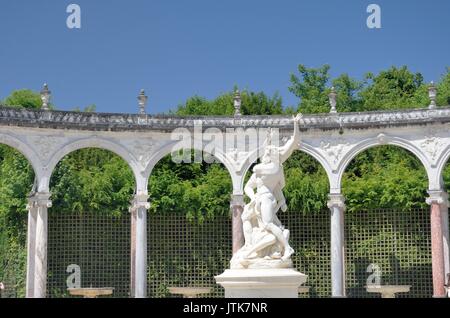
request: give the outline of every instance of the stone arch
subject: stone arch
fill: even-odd
[[[325,171],[327,175],[330,187],[330,189],[335,182],[333,182],[334,178],[333,172],[330,165],[324,156],[318,152],[315,148],[308,144],[301,142],[299,147],[294,151],[299,151],[307,154],[316,160],[321,166]],[[244,182],[245,176],[248,172],[251,166],[256,163],[260,156],[256,156],[254,160],[248,162],[245,166],[242,173],[243,176],[241,181],[242,183],[242,189],[244,186]],[[262,154],[262,147],[258,149],[257,154]]]
[[[437,161],[436,167],[435,168],[432,172],[430,183],[430,190],[439,190],[443,189],[445,185],[443,183],[442,175],[444,171],[446,165],[450,159],[450,145],[447,145],[445,149],[442,152],[440,156]]]
[[[17,138],[7,134],[0,134],[0,144],[8,146],[22,154],[25,157],[32,167],[37,178],[39,179],[42,175],[43,167],[40,158],[32,148]]]
[[[386,267],[386,276],[397,279],[399,284],[405,284],[410,278],[408,273],[414,273],[416,266],[422,266],[431,272],[431,264],[422,264],[419,258],[411,258],[408,265],[404,265],[404,270],[394,270],[395,266],[391,260],[405,262],[404,249],[406,249],[396,242],[404,241],[405,246],[421,246],[419,256],[425,255],[431,258],[430,239],[425,235],[413,240],[397,236],[397,234],[406,231],[414,236],[422,232],[421,228],[429,226],[429,216],[425,208],[409,208],[410,213],[400,213],[399,208],[391,205],[387,206],[369,206],[363,204],[344,216],[346,210],[343,208],[341,218],[342,224],[340,229],[346,238],[341,241],[339,246],[345,246],[346,253],[342,257],[344,266],[341,272],[345,273],[342,285],[349,297],[368,297],[365,287],[361,283],[368,279],[365,275],[367,268],[370,264],[379,264],[382,268]],[[340,190],[342,186],[342,180],[350,164],[361,154],[370,149],[381,146],[389,146],[396,149],[400,148],[419,161],[423,168],[420,171],[420,175],[428,178],[428,182],[431,182],[432,163],[423,151],[410,141],[403,138],[380,134],[374,137],[361,139],[358,143],[352,144],[350,149],[341,159],[338,163],[336,173]],[[421,286],[429,286],[432,279],[428,278],[419,278]],[[414,223],[420,224],[419,229],[405,225]],[[362,246],[356,241],[367,240],[367,245]],[[425,191],[428,185],[421,184],[420,190]],[[396,225],[389,228],[383,222]],[[425,196],[417,198],[425,203]],[[382,253],[376,250],[377,246],[383,249]],[[417,293],[413,286],[411,293]],[[390,159],[389,164],[397,161]],[[375,198],[380,199],[379,192]],[[354,184],[354,180],[350,179],[349,182]],[[363,249],[365,254],[360,254]]]
[[[12,266],[2,266],[5,271],[11,273],[3,277],[6,293],[11,287],[11,291],[15,291],[15,298],[19,289],[24,288],[25,295],[29,294],[30,283],[29,278],[29,269],[28,264],[34,263],[34,257],[31,261],[29,246],[34,246],[30,239],[31,236],[30,225],[34,223],[30,220],[29,214],[14,214],[21,219],[22,226],[17,229],[26,233],[27,241],[19,244],[20,248],[16,247],[10,256],[5,255],[7,263],[12,263]],[[25,159],[28,166],[34,174],[27,176],[34,177],[35,188],[33,185],[33,180],[26,178],[26,182],[20,182],[21,186],[19,192],[19,197],[22,201],[21,207],[16,210],[25,209],[29,211],[30,200],[26,200],[30,195],[31,192],[40,191],[40,185],[43,179],[45,179],[41,160],[33,148],[19,139],[9,134],[4,134],[0,133],[0,144],[8,147],[8,150],[13,150],[12,154],[15,158],[19,153],[20,159]],[[26,263],[18,266],[11,260],[19,258],[20,251],[26,251]],[[15,193],[10,193],[6,195],[9,199],[15,197]],[[10,249],[11,245],[6,241],[6,247]],[[13,169],[17,171],[17,168],[11,168]],[[2,222],[6,225],[9,224]],[[27,206],[24,204],[27,202]]]
[[[50,178],[56,166],[63,158],[69,154],[78,150],[89,148],[95,148],[107,150],[117,155],[123,159],[129,166],[133,172],[136,186],[137,188],[139,186],[138,182],[142,179],[140,176],[140,166],[137,161],[131,153],[126,149],[122,146],[116,143],[100,138],[97,137],[93,138],[80,139],[66,144],[55,153],[52,157],[47,167],[48,174],[47,187],[49,187]]]
[[[143,173],[144,178],[148,181],[153,170],[157,163],[165,157],[171,154],[174,146],[178,141],[174,141],[166,144],[157,150],[151,158],[148,164]],[[229,175],[232,180],[233,188],[235,187],[235,184],[239,184],[241,180],[238,180],[238,175],[236,172],[234,167],[230,161],[223,152],[216,148],[214,153],[206,152],[208,153],[216,158],[219,162],[223,164],[227,170]],[[194,147],[189,148],[192,150],[206,151],[203,149],[198,149]]]
[[[409,151],[411,153],[421,162],[424,167],[428,177],[430,184],[431,182],[432,170],[431,165],[428,159],[421,150],[414,145],[408,141],[401,138],[395,137],[388,137],[384,135],[377,138],[371,138],[359,143],[353,147],[350,151],[346,153],[339,163],[336,172],[336,183],[339,187],[340,190],[342,186],[342,178],[348,166],[352,160],[356,158],[356,156],[368,149],[379,146],[389,145],[392,146],[396,146]]]

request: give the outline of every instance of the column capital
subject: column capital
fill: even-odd
[[[230,205],[233,206],[239,205],[240,206],[245,206],[244,195],[238,194],[240,195],[232,194],[231,196],[231,200]]]
[[[129,212],[133,213],[134,212],[141,208],[143,208],[147,210],[150,208],[150,203],[148,202],[149,196],[149,195],[145,193],[141,193],[134,196],[134,198],[130,201],[131,205],[129,209]]]
[[[345,197],[341,194],[329,194],[329,200],[327,204],[328,208],[338,207],[339,208],[344,209],[346,208],[345,201]]]
[[[426,203],[429,205],[436,204],[440,204],[438,205],[444,204],[449,205],[448,197],[449,197],[447,192],[446,191],[438,190],[431,190],[429,191],[428,192],[429,196],[430,197],[426,198]]]
[[[28,199],[27,209],[30,210],[34,208],[40,208],[38,207],[48,208],[52,207],[52,201],[50,200],[51,194],[52,193],[44,192],[38,192],[29,196]]]

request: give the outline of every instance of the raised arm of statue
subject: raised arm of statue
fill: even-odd
[[[294,135],[289,139],[285,145],[279,148],[280,162],[280,163],[284,163],[292,154],[294,150],[296,150],[300,141],[300,136],[299,123],[303,115],[299,114],[294,118]]]

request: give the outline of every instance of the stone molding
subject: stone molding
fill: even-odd
[[[221,116],[191,116],[157,115],[98,113],[87,113],[63,111],[46,111],[0,106],[0,124],[34,127],[77,129],[82,130],[130,131],[153,130],[159,130],[166,131],[181,127],[189,128],[194,126],[195,121],[201,120],[204,128],[213,127],[225,128],[232,127],[273,127],[292,130],[292,117],[279,115],[265,116],[242,116],[238,118]],[[329,130],[347,128],[368,128],[417,124],[423,124],[437,122],[450,122],[450,106],[431,109],[426,108],[391,111],[382,111],[351,113],[305,115],[300,121],[300,129],[318,129]]]
[[[52,207],[52,202],[50,199],[51,194],[49,193],[36,193],[34,194],[28,198],[27,210],[31,211],[38,208],[42,207],[43,208],[48,208]]]
[[[345,209],[346,207],[345,202],[345,198],[343,195],[339,194],[330,194],[329,196],[329,200],[327,204],[328,208],[331,209],[335,207],[342,209]]]
[[[428,192],[430,196],[427,198],[426,199],[426,203],[429,205],[435,204],[439,204],[440,205],[445,204],[449,207],[448,194],[446,191],[442,191],[436,190],[438,191],[428,191]]]
[[[135,195],[134,199],[131,202],[130,209],[129,207],[129,212],[132,213],[139,211],[140,209],[144,209],[146,210],[150,209],[150,203],[148,202],[149,196],[146,194],[137,194],[139,195]]]

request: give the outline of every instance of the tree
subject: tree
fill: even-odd
[[[408,211],[415,208],[426,208],[425,202],[426,192],[428,185],[428,180],[425,169],[419,159],[406,150],[392,146],[379,146],[365,151],[358,155],[349,165],[344,175],[342,185],[349,212],[365,209],[377,209],[381,208]]]
[[[381,71],[376,77],[371,73],[366,74],[366,85],[360,93],[363,105],[362,109],[366,111],[424,107],[427,103],[427,99],[426,86],[423,82],[423,76],[419,73],[411,73],[406,66],[399,68],[393,66],[389,70]]]
[[[351,78],[348,74],[343,74],[333,80],[333,86],[335,87],[337,94],[337,105],[336,107],[338,112],[348,112],[363,111],[362,102],[358,95],[360,91],[363,87],[364,83]]]
[[[78,112],[83,112],[87,113],[96,112],[96,105],[94,104],[90,104],[92,105],[87,106],[82,110],[78,107],[74,108],[73,111]]]
[[[437,104],[441,106],[446,106],[450,105],[450,67],[447,67],[446,72],[442,77],[440,82],[438,83],[437,88]]]
[[[26,262],[26,229],[27,211],[26,209],[27,197],[32,188],[34,177],[34,172],[31,166],[25,158],[17,151],[5,145],[0,145],[0,248],[0,281],[13,282],[18,286],[17,293],[19,297],[24,297],[25,293],[25,284],[24,280],[25,276]]]
[[[183,104],[178,106],[175,114],[180,115],[198,115],[207,116],[205,115],[216,116],[225,115],[232,116],[235,111],[233,102],[235,93],[232,91],[223,94],[212,100],[197,96],[190,98]],[[242,102],[241,111],[242,115],[264,115],[283,114],[282,98],[277,94],[272,97],[267,96],[264,92],[253,92],[245,90],[241,92],[241,98]]]
[[[284,164],[284,168],[286,179],[286,186],[284,191],[287,203],[290,211],[309,213],[313,213],[325,209],[329,192],[329,182],[325,171],[319,163],[311,156],[300,151],[296,151],[292,155]]]
[[[3,102],[4,106],[17,107],[22,107],[32,109],[40,109],[42,106],[42,101],[39,93],[33,91],[28,89],[21,90],[12,91],[11,95],[6,98]]]
[[[313,113],[328,113],[330,108],[329,106],[327,94],[327,84],[330,77],[329,75],[330,65],[324,65],[318,68],[308,68],[304,65],[300,64],[298,67],[299,76],[291,73],[291,85],[288,90],[300,99],[300,103],[297,110],[302,113],[308,114]]]
[[[265,93],[261,92],[256,93],[252,92],[244,91],[242,95],[242,104],[241,113],[244,115],[272,115],[283,114],[282,99],[277,92],[273,97],[268,97]]]
[[[130,201],[135,187],[133,174],[127,163],[123,159],[107,150],[91,148],[86,149],[82,149],[68,155],[60,161],[52,175],[51,184],[52,199],[54,204],[52,209],[58,213],[71,212],[86,213],[84,212],[101,213],[107,213],[113,215],[120,215],[128,211]]]
[[[211,219],[220,215],[227,215],[229,212],[229,203],[232,186],[230,177],[227,170],[221,165],[217,163],[211,164],[202,163],[184,164],[177,164],[172,161],[170,156],[167,156],[157,164],[150,178],[149,185],[149,193],[152,199],[151,211],[154,213],[178,213],[186,215],[191,220],[196,220],[202,222],[207,219]]]

